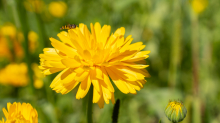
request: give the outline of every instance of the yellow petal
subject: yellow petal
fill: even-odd
[[[96,91],[100,92],[101,90],[100,89],[100,85],[98,79],[96,78],[96,74],[95,70],[91,70],[90,72],[92,84],[93,84],[94,88],[96,88]]]
[[[82,81],[79,87],[76,95],[76,99],[78,99],[82,98],[86,95],[90,88],[91,83],[90,76],[87,77],[87,78]]]
[[[84,59],[89,60],[91,59],[91,54],[88,50],[84,50],[83,53],[83,55]]]
[[[138,94],[137,93],[133,87],[132,86],[131,87],[129,83],[125,83],[128,88],[130,93],[134,94]]]
[[[122,28],[118,28],[115,32],[114,35],[124,35],[125,33],[125,28],[124,27],[120,27]]]
[[[109,99],[111,99],[111,93],[106,87],[102,86],[100,87],[102,87],[104,100],[106,103],[107,104],[109,104]]]
[[[9,115],[9,114],[5,108],[2,109],[2,110],[6,118],[7,120]],[[10,106],[6,105],[8,106],[8,111]]]
[[[76,30],[68,30],[69,35],[72,43],[77,50],[77,51],[81,52],[79,51],[82,51],[82,46],[78,43],[81,43],[77,41],[79,41],[79,38],[76,32],[74,31]]]
[[[74,48],[75,48],[70,39],[67,32],[65,31],[63,31],[57,34],[57,35],[62,42],[68,44]]]
[[[105,47],[103,46],[105,45],[110,33],[111,29],[111,27],[106,25],[104,25],[101,30],[99,39],[102,45],[101,47]]]
[[[74,58],[75,55],[79,55],[78,54],[75,49],[72,48],[68,46],[57,40],[53,38],[50,38],[52,46],[59,50],[60,51],[68,55],[68,57]]]
[[[99,100],[101,96],[102,92],[98,92],[96,88],[94,86],[93,89],[93,103],[97,103]]]
[[[61,61],[66,67],[75,68],[81,66],[81,63],[80,63],[74,59],[66,58],[68,59],[62,59]]]
[[[100,37],[101,27],[100,23],[96,22],[94,26],[95,33],[96,39],[98,43],[101,43]]]
[[[50,85],[51,88],[53,88],[57,85],[58,85],[60,81],[68,76],[70,72],[71,72],[69,68],[67,68],[65,69],[56,76]]]
[[[138,69],[143,69],[149,66],[150,65],[141,64],[137,64],[130,62],[131,63],[127,62],[129,63],[123,62],[121,62],[120,65],[127,66]]]
[[[69,92],[77,86],[79,82],[74,80],[68,83],[64,83],[63,86],[64,86],[63,90],[59,91],[63,94],[65,94]]]
[[[90,33],[86,25],[84,27],[84,35],[87,41],[87,43],[90,50],[91,48],[91,44],[90,37]]]
[[[117,75],[117,73],[115,73],[109,68],[111,67],[107,68],[106,69],[106,70],[112,80],[121,92],[125,93],[125,94],[129,93],[129,91],[126,85],[125,86],[125,81],[121,80]]]
[[[52,67],[61,68],[66,68],[66,66],[65,66],[59,61],[46,61],[43,63],[48,64]],[[49,66],[48,65],[48,67],[49,67]]]
[[[116,91],[114,89],[114,88],[111,83],[109,79],[109,77],[106,71],[102,66],[101,69],[103,73],[104,82],[105,82],[108,87],[108,89],[112,92]]]
[[[102,95],[98,102],[99,108],[103,108],[104,106],[104,100]]]
[[[44,75],[49,75],[60,71],[64,69],[65,68],[49,68],[43,71]]]
[[[127,60],[126,62],[133,62],[145,59],[149,57],[150,56],[146,55],[150,53],[150,51],[141,51],[137,53],[133,56],[133,57]]]
[[[47,60],[55,60],[59,61],[63,58],[61,57],[57,54],[55,56],[43,54],[41,54],[38,56],[42,59]]]
[[[113,105],[115,103],[115,99],[113,91],[112,94],[111,101]]]
[[[84,81],[86,79],[89,74],[89,72],[88,71],[85,71],[81,74],[77,74],[75,80],[81,82],[79,81]],[[90,80],[90,77],[89,78]]]
[[[101,67],[97,67],[95,68],[96,72],[95,70],[96,74],[96,78],[101,79],[99,80],[103,80],[103,76],[102,75],[103,71],[99,68]]]

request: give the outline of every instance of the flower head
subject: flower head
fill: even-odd
[[[16,27],[12,24],[10,23],[6,23],[5,25],[1,27],[0,32],[2,35],[7,36],[14,38],[16,36],[17,30],[16,32]]]
[[[78,99],[83,98],[87,93],[92,83],[93,86],[93,103],[97,103],[101,109],[104,105],[104,102],[108,104],[110,99],[114,104],[114,88],[111,82],[111,79],[119,90],[125,94],[129,93],[136,94],[136,91],[141,89],[146,82],[145,78],[150,76],[145,68],[149,66],[146,64],[145,60],[150,52],[151,51],[141,51],[146,46],[141,42],[131,44],[132,40],[131,35],[125,38],[124,36],[125,32],[125,27],[118,28],[114,33],[110,35],[111,26],[105,24],[101,29],[101,25],[96,22],[94,26],[91,22],[90,26],[91,28],[91,34],[86,25],[82,24],[78,24],[80,25],[74,29],[69,29],[68,32],[63,31],[57,35],[62,42],[59,41],[53,38],[50,38],[51,43],[54,48],[44,48],[44,54],[40,54],[41,61],[40,68],[46,76],[47,75],[60,71],[62,71],[56,77],[51,84],[50,87],[58,93],[66,94],[74,88],[80,83],[76,97]]]
[[[58,2],[51,2],[49,5],[49,12],[50,12],[52,16],[57,17],[59,18],[64,16],[67,10],[67,6],[65,2],[61,1],[56,1]]]
[[[38,114],[36,110],[28,103],[22,103],[22,104],[19,102],[14,102],[13,104],[9,103],[7,103],[7,110],[4,108],[2,109],[4,114],[6,118],[6,122],[2,117],[2,122],[0,119],[0,123],[38,123]]]
[[[19,87],[20,86],[26,86],[28,83],[27,68],[26,64],[25,63],[17,64],[13,63],[8,65],[4,68],[5,69],[0,70],[0,83],[3,84],[11,85]]]
[[[165,114],[169,120],[175,123],[177,123],[181,121],[186,117],[187,111],[185,107],[182,102],[178,101],[170,101],[165,110]]]
[[[208,4],[208,1],[206,0],[193,0],[191,4],[192,4],[193,11],[198,14],[204,11]]]
[[[30,31],[28,34],[29,48],[29,50],[33,53],[36,49],[38,46],[38,38],[39,38],[37,33],[33,31]]]

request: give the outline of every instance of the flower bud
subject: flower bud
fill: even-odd
[[[175,123],[177,123],[181,121],[186,117],[187,111],[185,107],[182,102],[178,101],[170,101],[165,110],[165,114],[169,120]]]

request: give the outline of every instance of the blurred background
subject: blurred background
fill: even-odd
[[[39,62],[39,54],[43,52],[43,48],[52,47],[49,40],[49,37],[59,38],[55,35],[60,32],[60,27],[69,24],[75,24],[84,23],[89,26],[91,23],[100,22],[102,26],[105,24],[110,25],[113,33],[118,27],[125,27],[127,36],[131,34],[134,38],[133,42],[142,41],[146,46],[145,50],[151,50],[150,57],[146,60],[150,66],[147,69],[152,76],[147,81],[144,88],[135,95],[129,94],[125,95],[116,89],[115,98],[121,100],[121,104],[119,116],[119,123],[157,123],[160,119],[165,123],[170,123],[164,114],[164,110],[170,100],[181,100],[188,110],[186,118],[181,123],[220,123],[220,117],[220,80],[220,0],[118,0],[16,0],[0,0],[0,109],[7,106],[7,102],[28,102],[37,110],[39,117],[39,123],[85,123],[85,109],[86,97],[80,100],[75,99],[77,88],[65,95],[55,93],[49,86],[53,79],[58,74],[54,74],[45,77],[38,68]],[[113,104],[105,104],[104,109],[99,109],[98,105],[94,103],[93,116],[94,123],[110,123],[113,108]],[[5,116],[0,110],[0,118]]]

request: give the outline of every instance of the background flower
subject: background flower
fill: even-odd
[[[26,64],[24,63],[17,64],[14,63],[7,65],[5,68],[0,70],[0,83],[6,85],[12,85],[17,87],[22,86],[26,86],[28,83],[28,78],[27,73],[28,73]]]
[[[67,6],[65,2],[61,1],[56,1],[58,2],[53,1],[55,2],[51,2],[48,7],[49,11],[52,16],[60,18],[64,16],[67,10]]]
[[[19,102],[14,102],[13,104],[9,103],[7,103],[7,110],[4,108],[2,109],[4,114],[6,118],[6,120],[2,119],[2,121],[0,121],[0,123],[38,123],[38,114],[36,110],[28,103],[22,103],[22,104]]]
[[[206,0],[193,0],[191,4],[192,4],[193,11],[198,14],[204,11],[208,4],[208,1]]]

